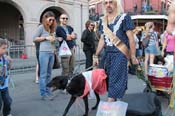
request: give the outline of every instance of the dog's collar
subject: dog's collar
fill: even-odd
[[[69,77],[68,81],[66,85],[66,89],[74,77],[78,75],[77,73],[76,75],[73,75],[70,79]]]
[[[66,89],[71,81],[69,78],[66,86]]]
[[[68,79],[68,84],[67,82],[66,89],[67,87],[73,78],[80,74],[81,73],[75,73],[75,75],[74,73],[72,77]],[[91,66],[88,68],[84,70],[86,71],[94,67],[95,66]]]

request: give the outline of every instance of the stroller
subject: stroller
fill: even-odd
[[[158,65],[153,64],[149,66],[148,73],[147,78],[148,76],[147,86],[144,90],[144,92],[149,92],[153,91],[157,93],[155,94],[166,96],[164,97],[168,98],[168,102],[170,101],[170,97],[172,92],[172,87],[173,87],[172,83],[173,79],[173,75],[172,73],[174,72],[168,72],[168,69],[166,67]]]

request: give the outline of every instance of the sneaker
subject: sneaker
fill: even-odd
[[[46,96],[42,96],[41,99],[42,100],[46,100]]]
[[[40,82],[37,80],[35,80],[35,83],[38,84]]]
[[[66,89],[59,91],[63,94],[67,95],[68,93],[66,90]]]
[[[47,98],[52,101],[52,99],[53,101],[55,96],[51,94],[52,95],[48,95]]]
[[[7,116],[12,116],[12,114],[8,114]]]
[[[50,100],[50,101],[54,100],[54,96],[52,95],[48,95],[46,96],[42,96],[41,99],[42,100],[46,101],[44,100]]]

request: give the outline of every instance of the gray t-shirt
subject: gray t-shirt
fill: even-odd
[[[52,54],[55,50],[55,45],[51,43],[52,42],[45,40],[47,41],[44,41],[40,42],[40,52],[52,52]],[[48,37],[49,36],[49,32],[46,31],[43,25],[40,25],[37,30],[33,38],[35,39],[37,37]]]

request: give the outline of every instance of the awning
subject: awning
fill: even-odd
[[[134,20],[135,19],[146,19],[144,20],[149,19],[166,19],[167,21],[168,17],[165,15],[134,15],[130,17]]]

